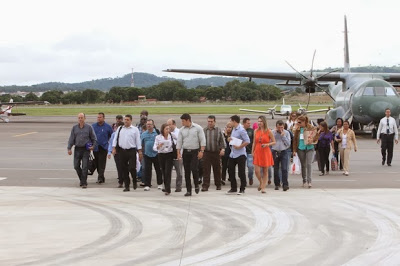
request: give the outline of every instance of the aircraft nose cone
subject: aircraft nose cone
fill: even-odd
[[[379,101],[375,101],[377,102],[372,103],[369,108],[370,112],[370,116],[373,117],[378,118],[382,118],[384,115],[385,117],[385,109],[388,108],[392,109],[392,104],[388,102]]]

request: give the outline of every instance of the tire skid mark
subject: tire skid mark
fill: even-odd
[[[247,233],[235,241],[230,242],[227,244],[221,247],[188,257],[184,257],[182,261],[182,265],[187,265],[199,263],[204,264],[218,264],[211,260],[217,257],[222,256],[228,253],[236,250],[240,253],[244,249],[248,248],[250,244],[255,243],[255,245],[258,245],[257,240],[265,236],[264,234],[270,230],[272,225],[272,222],[269,216],[265,210],[253,204],[254,205],[250,205],[249,201],[241,200],[236,202],[241,205],[245,208],[249,206],[252,206],[251,211],[255,218],[255,224],[253,228]],[[162,265],[178,265],[180,261],[170,261]],[[222,263],[227,263],[230,261],[224,258]]]
[[[85,252],[85,250],[94,249],[103,244],[111,240],[117,236],[122,225],[122,223],[120,219],[111,213],[103,210],[103,209],[92,206],[83,202],[74,202],[76,201],[57,199],[60,201],[65,202],[89,209],[90,210],[100,214],[106,218],[110,222],[110,227],[107,232],[107,233],[90,243],[84,245],[65,252],[56,254],[49,257],[30,262],[20,264],[18,265],[24,266],[38,264],[43,265],[43,264],[61,260],[67,256],[79,255]]]
[[[372,265],[381,264],[385,264],[390,265],[399,260],[400,256],[400,216],[392,212],[382,208],[382,205],[379,205],[374,202],[364,202],[357,200],[348,201],[349,204],[360,209],[360,206],[364,212],[365,211],[369,220],[374,224],[378,231],[378,234],[376,240],[368,250],[346,263],[345,265],[351,265],[368,264]]]
[[[156,249],[152,249],[151,252],[139,257],[137,257],[133,260],[128,261],[118,265],[135,265],[143,263],[149,264],[155,258],[154,254],[158,254],[158,257],[162,257],[166,248],[176,247],[174,248],[178,249],[180,244],[181,245],[184,238],[185,224],[181,219],[173,215],[168,213],[161,208],[161,213],[157,213],[160,215],[167,218],[170,221],[171,227],[166,233],[171,232],[174,234],[160,247]],[[138,204],[134,207],[146,211],[150,211],[147,205],[140,206]],[[150,235],[149,237],[151,240],[152,238]]]
[[[124,232],[124,227],[120,228],[119,231],[120,234],[125,234],[127,235],[114,243],[106,245],[102,247],[95,249],[88,253],[82,255],[78,257],[74,257],[66,261],[63,261],[63,263],[67,262],[68,263],[73,263],[80,260],[85,259],[92,256],[102,254],[113,250],[123,246],[129,243],[140,235],[142,234],[143,228],[141,221],[129,213],[116,208],[96,202],[95,205],[100,206],[105,209],[108,209],[122,216],[128,223],[129,233]]]
[[[272,226],[267,230],[263,232],[259,232],[259,237],[253,241],[243,246],[239,247],[235,250],[217,257],[201,262],[204,263],[214,265],[219,265],[224,264],[230,262],[236,262],[241,259],[251,256],[256,253],[266,248],[271,245],[279,243],[286,235],[292,231],[293,227],[293,220],[283,211],[278,208],[274,207],[270,207],[268,208],[257,201],[254,201],[251,206],[257,206],[271,216],[271,220]],[[262,219],[257,221],[262,222]]]
[[[84,201],[61,200],[76,205],[80,207],[84,207],[101,214],[107,218],[111,222],[111,227],[106,235],[100,238],[95,241],[61,254],[57,254],[45,259],[33,262],[35,264],[37,263],[41,265],[45,263],[50,263],[57,260],[57,264],[74,263],[102,253],[108,252],[124,245],[131,241],[141,234],[142,230],[142,223],[136,218],[128,213],[115,208],[104,205],[97,202],[95,203]],[[109,242],[117,238],[124,233],[125,234],[124,230],[125,226],[121,218],[114,214],[118,213],[129,223],[129,233],[123,238],[112,244],[106,244]],[[22,264],[26,266],[31,264]]]

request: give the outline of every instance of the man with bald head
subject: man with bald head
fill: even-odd
[[[89,156],[91,152],[97,144],[97,139],[94,131],[91,125],[85,123],[86,118],[84,113],[78,113],[78,124],[73,126],[71,132],[69,139],[67,148],[68,152],[68,155],[72,155],[72,146],[75,146],[74,153],[74,167],[80,180],[80,186],[85,189],[87,186],[87,177]]]

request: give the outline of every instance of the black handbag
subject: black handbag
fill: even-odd
[[[177,152],[176,145],[173,138],[172,134],[170,133],[172,145],[173,153],[173,159],[176,160],[177,158]]]
[[[94,157],[92,154],[93,153],[90,153],[88,163],[88,170],[87,174],[89,175],[93,175],[97,167],[96,164]]]

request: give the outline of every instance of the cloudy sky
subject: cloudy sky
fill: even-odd
[[[188,75],[162,73],[163,68],[188,68],[272,71],[292,72],[284,61],[288,61],[301,71],[310,68],[313,51],[317,50],[315,68],[343,66],[343,26],[344,14],[348,19],[351,66],[368,65],[381,65],[390,66],[400,64],[399,1],[346,0],[326,1],[268,1],[204,0],[200,1],[170,0],[137,1],[133,0],[96,1],[86,0],[51,1],[41,0],[2,0],[0,21],[1,25],[0,46],[0,85],[29,85],[48,81],[77,82],[95,79],[122,76],[130,72],[132,67],[137,71],[183,78],[192,78]]]

